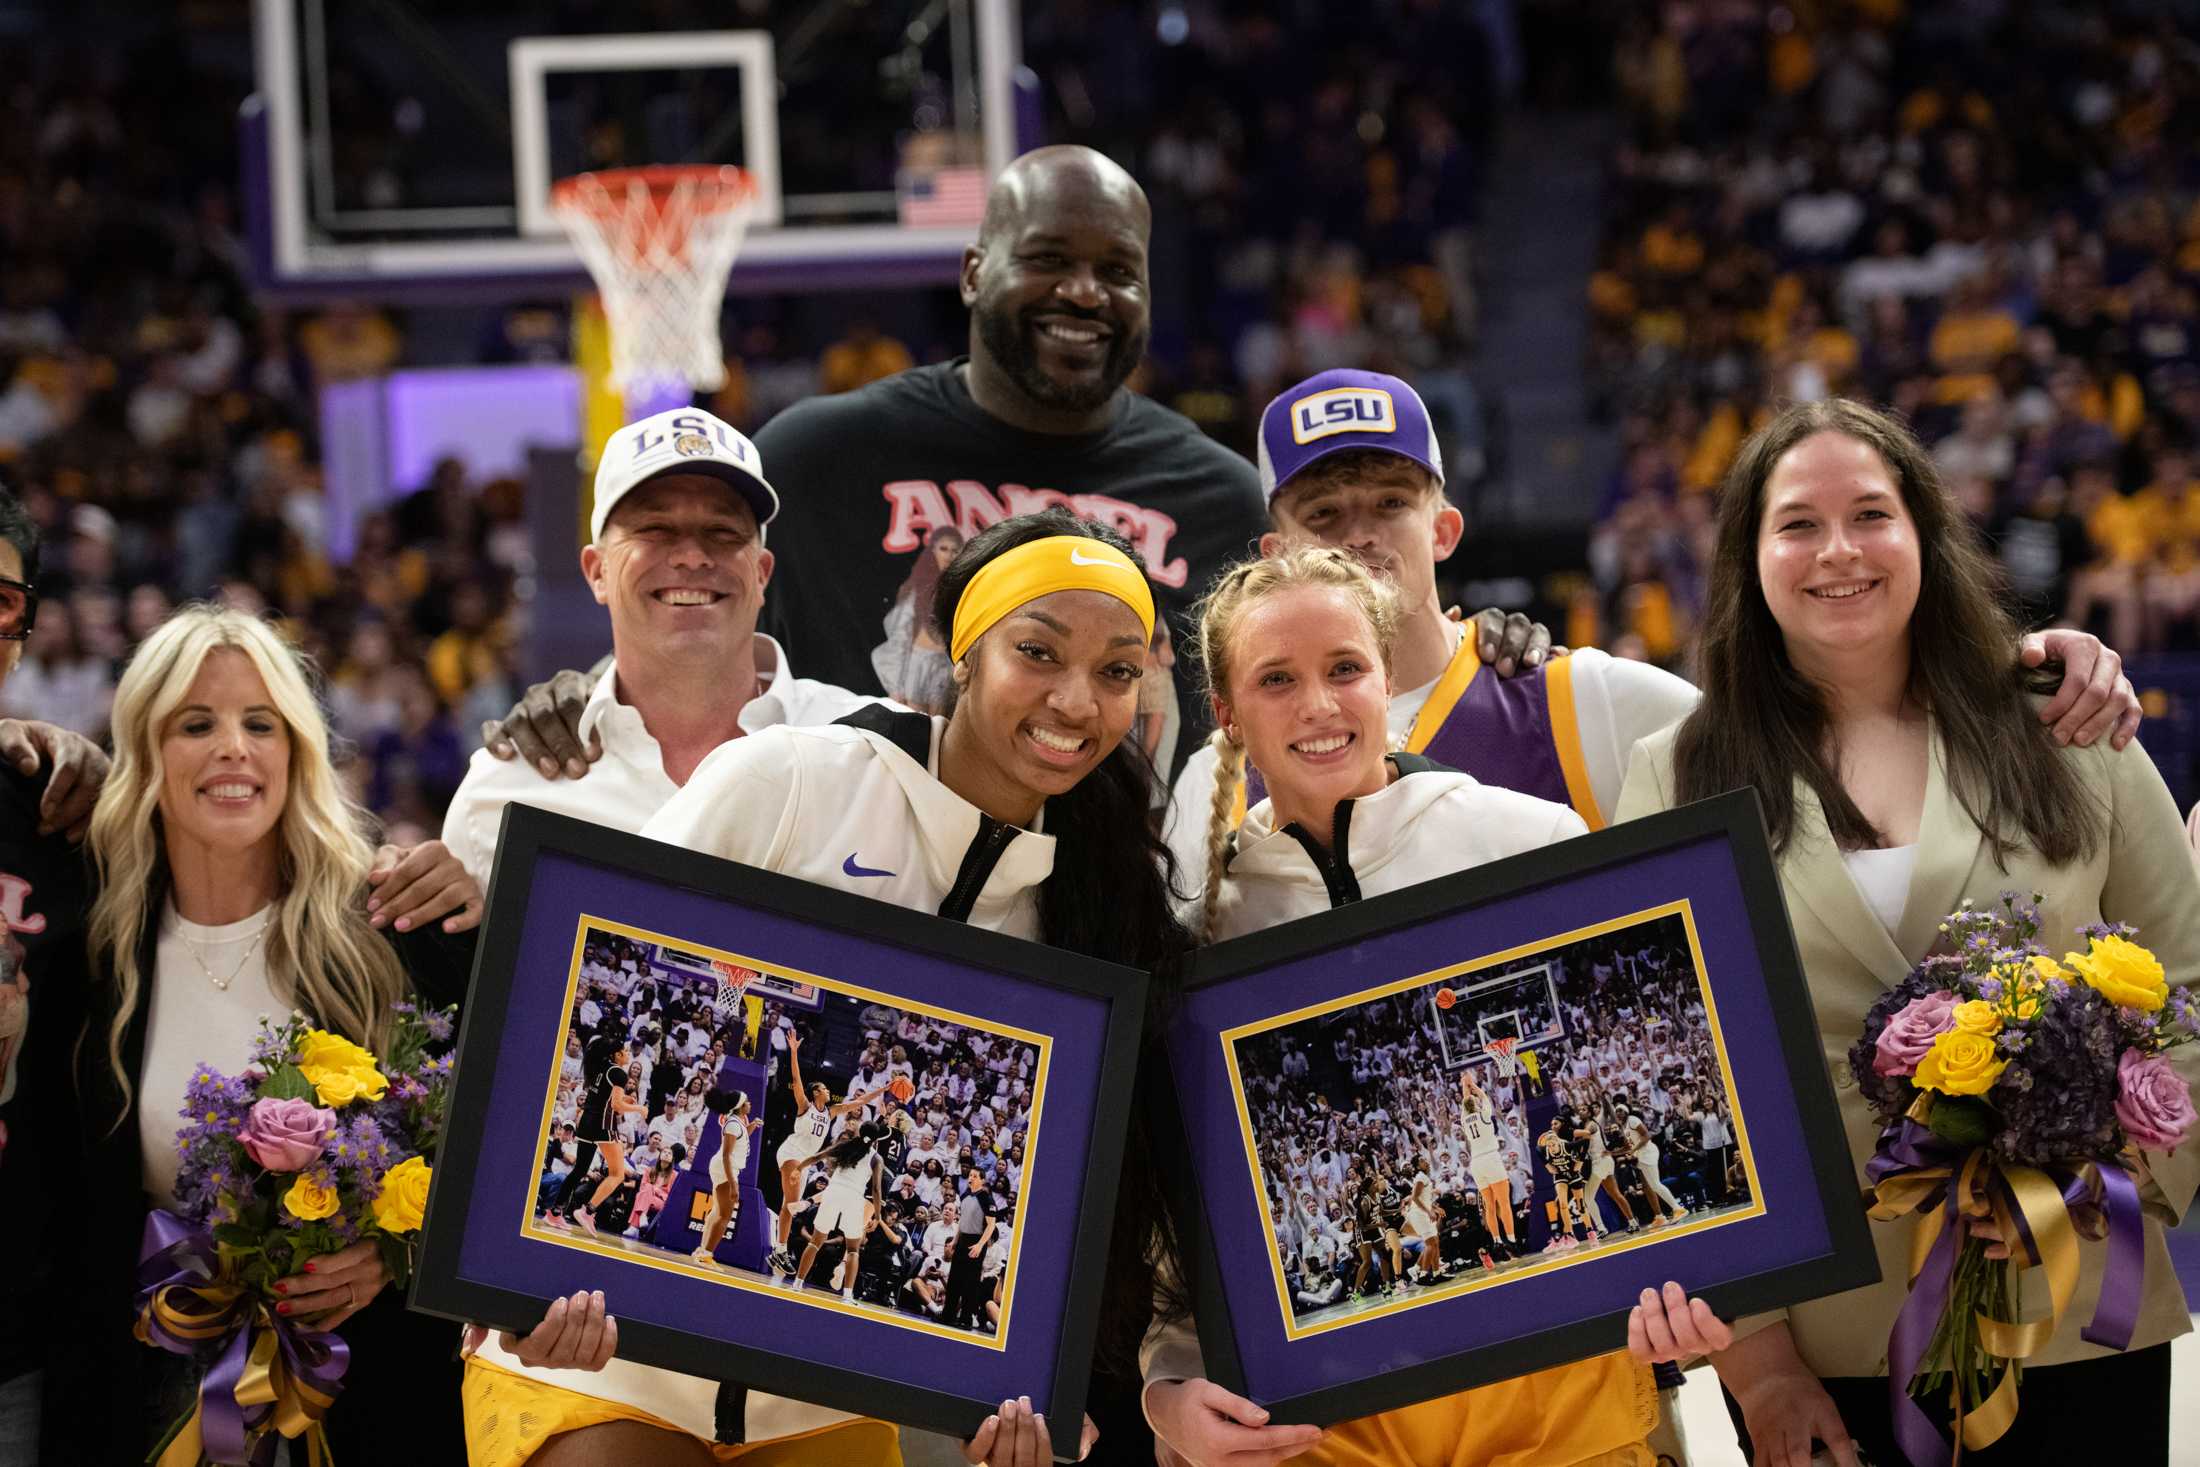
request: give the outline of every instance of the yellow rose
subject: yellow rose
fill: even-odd
[[[2030,955],[2029,962],[2035,976],[2042,981],[2069,981],[2070,974],[2052,959],[2043,954]]]
[[[336,1188],[320,1186],[301,1173],[282,1199],[285,1208],[299,1219],[310,1221],[328,1217],[338,1211],[339,1199]]]
[[[418,1228],[422,1222],[432,1171],[425,1159],[415,1155],[390,1169],[384,1176],[381,1189],[372,1204],[375,1221],[383,1231],[394,1234],[410,1232]]]
[[[1989,1091],[2009,1062],[1999,1055],[1992,1037],[1956,1028],[1938,1035],[1915,1071],[1914,1082],[1919,1088],[1955,1095],[1980,1095]]]
[[[2088,954],[2065,954],[2065,964],[2110,1001],[2120,1006],[2151,1012],[2160,1009],[2167,999],[2166,974],[2153,952],[2116,935],[2093,938]]]
[[[377,1068],[375,1058],[369,1051],[339,1035],[308,1029],[300,1039],[298,1065],[306,1080],[314,1085],[321,1104],[336,1109],[358,1100],[379,1101],[385,1096],[388,1081]]]
[[[1952,1011],[1953,1024],[1957,1031],[1990,1036],[1998,1032],[2002,1019],[1992,1003],[1982,1000],[1971,1000],[1957,1005]]]

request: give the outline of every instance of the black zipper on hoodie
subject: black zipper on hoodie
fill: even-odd
[[[1289,823],[1283,830],[1299,843],[1322,877],[1333,909],[1360,900],[1361,892],[1350,863],[1348,841],[1350,819],[1354,801],[1349,799],[1338,802],[1334,819],[1333,839],[1330,849],[1325,851],[1317,840],[1297,822]]]
[[[980,828],[966,851],[955,883],[938,907],[938,914],[952,921],[966,922],[984,886],[1004,853],[1019,832],[1017,828],[980,812]]]
[[[1332,847],[1327,852],[1296,821],[1284,827],[1284,833],[1291,835],[1302,847],[1323,878],[1333,909],[1361,899],[1361,892],[1350,862],[1348,840],[1350,817],[1355,801],[1347,799],[1339,802],[1335,815]],[[1417,754],[1396,752],[1385,756],[1401,777],[1422,772],[1454,772],[1447,766]]]

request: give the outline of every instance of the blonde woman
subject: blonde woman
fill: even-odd
[[[233,611],[190,605],[153,632],[134,655],[115,692],[113,769],[92,815],[89,843],[100,885],[90,920],[95,979],[76,1067],[87,1157],[79,1268],[88,1307],[49,1393],[49,1420],[68,1421],[72,1461],[135,1461],[188,1404],[189,1384],[179,1364],[130,1340],[130,1296],[145,1210],[172,1205],[184,1085],[200,1063],[232,1076],[245,1068],[260,1016],[302,1010],[314,1023],[373,1047],[384,1040],[398,1000],[450,1003],[463,993],[472,943],[428,922],[393,936],[372,927],[366,900],[375,851],[330,762],[326,729],[299,656],[263,622]],[[353,1352],[345,1389],[327,1422],[339,1456],[356,1461],[389,1460],[458,1442],[458,1377],[446,1330],[406,1313],[370,1243],[318,1260],[312,1271],[283,1281],[281,1311],[320,1329],[341,1329]],[[453,859],[443,877],[460,905],[480,896]]]
[[[1219,775],[1211,813],[1202,933],[1209,941],[1237,936],[1584,833],[1582,818],[1566,807],[1488,785],[1414,755],[1387,752],[1392,649],[1400,616],[1395,592],[1345,551],[1303,547],[1226,572],[1202,607],[1199,642],[1215,718]],[[1180,1460],[1194,1464],[1291,1459],[1340,1467],[1464,1467],[1471,1463],[1537,1464],[1541,1467],[1652,1467],[1645,1438],[1658,1421],[1658,1396],[1646,1363],[1682,1334],[1722,1327],[1672,1294],[1645,1312],[1643,1348],[1556,1368],[1331,1427],[1267,1425],[1264,1411],[1203,1378],[1196,1330],[1159,1289],[1160,1316],[1141,1353],[1147,1418]],[[1264,777],[1268,795],[1231,831],[1237,785],[1249,757]]]

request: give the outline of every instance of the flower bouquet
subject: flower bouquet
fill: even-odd
[[[175,1209],[149,1215],[139,1269],[137,1338],[190,1359],[203,1371],[196,1407],[173,1427],[153,1456],[161,1467],[263,1463],[273,1456],[275,1435],[304,1439],[314,1467],[328,1458],[322,1420],[350,1362],[342,1337],[294,1318],[278,1307],[277,1283],[310,1267],[310,1260],[371,1240],[398,1288],[408,1281],[449,1086],[451,1015],[400,1004],[382,1057],[294,1016],[278,1026],[263,1018],[248,1070],[233,1078],[201,1065],[187,1084]]]
[[[1917,1402],[1946,1397],[1953,1409],[1957,1453],[1997,1441],[2016,1416],[2020,1363],[2052,1339],[2077,1285],[2080,1238],[2107,1239],[2110,1252],[2099,1308],[2083,1337],[2114,1350],[2128,1346],[2136,1319],[2144,1270],[2141,1187],[2149,1178],[2142,1149],[2166,1152],[2180,1144],[2195,1120],[2190,1091],[2164,1052],[2200,1032],[2200,1008],[2189,989],[2170,989],[2160,962],[2122,924],[2083,927],[2086,950],[2052,958],[2040,944],[2037,903],[2006,892],[1994,908],[1964,905],[1941,925],[1946,951],[1929,957],[1871,1009],[1848,1064],[1883,1130],[1868,1170],[1874,1219],[1919,1215],[1910,1268],[1912,1287],[1889,1342],[1890,1379],[1897,1435],[1914,1463],[1946,1463],[1950,1446]],[[2021,1321],[2016,1281],[2024,1268],[2043,1269],[2052,1312],[2045,1320]],[[1993,1258],[1981,1228],[2008,1244],[2008,1258]]]

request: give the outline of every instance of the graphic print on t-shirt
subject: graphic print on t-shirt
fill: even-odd
[[[1190,575],[1186,560],[1169,552],[1179,527],[1173,515],[1100,494],[1071,494],[1014,483],[1001,484],[997,491],[975,480],[957,479],[943,485],[930,480],[903,480],[886,483],[882,491],[893,512],[880,548],[899,555],[932,543],[931,537],[946,529],[965,537],[1001,519],[1058,507],[1115,529],[1131,542],[1152,580],[1165,587],[1182,588]]]
[[[26,951],[15,934],[40,935],[46,930],[46,918],[28,909],[34,890],[31,881],[0,871],[0,1105],[12,1099],[16,1088],[16,1061],[29,1028],[30,984]],[[4,1132],[0,1132],[0,1144],[4,1144]]]
[[[1183,634],[1192,602],[1223,568],[1248,554],[1267,524],[1257,473],[1246,458],[1204,436],[1188,419],[1148,399],[1125,392],[1112,424],[1092,434],[1067,435],[1025,432],[987,414],[971,400],[958,361],[911,369],[852,392],[797,403],[760,428],[754,440],[773,480],[803,487],[787,496],[769,534],[777,562],[763,621],[805,675],[861,691],[882,690],[927,711],[943,706],[950,676],[946,652],[931,622],[938,575],[973,535],[1005,518],[1057,506],[1122,532],[1153,580],[1160,608]],[[1174,677],[1190,740],[1205,732],[1189,659],[1178,659]]]

